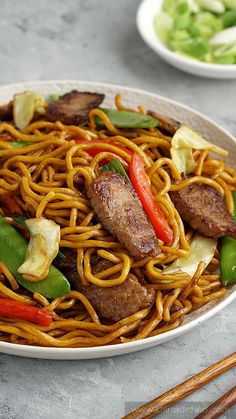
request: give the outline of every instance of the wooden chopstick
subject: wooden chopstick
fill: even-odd
[[[233,406],[236,402],[236,386],[235,386],[222,396],[218,399],[211,405],[197,416],[193,419],[215,419],[224,414],[226,410]]]
[[[156,415],[163,412],[165,410],[170,406],[176,403],[203,386],[223,373],[236,365],[236,351],[230,355],[202,371],[194,376],[183,382],[173,388],[147,403],[131,413],[123,417],[123,419],[142,419],[151,418]]]

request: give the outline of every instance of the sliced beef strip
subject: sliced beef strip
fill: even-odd
[[[148,256],[154,257],[160,254],[160,248],[154,230],[145,213],[137,195],[131,184],[126,181],[123,176],[115,172],[106,172],[99,176],[90,186],[88,190],[88,196],[92,206],[100,221],[106,229],[118,239],[135,259],[141,259]]]
[[[225,205],[223,195],[218,191],[212,187],[202,183],[194,183],[178,191],[174,191],[170,192],[170,196],[181,217],[194,229],[198,230],[202,234],[209,237],[216,238],[226,236],[230,236],[236,239],[236,224],[232,216],[227,209]]]
[[[0,108],[0,120],[3,121],[12,121],[13,119],[13,101],[10,101],[9,103],[1,105]]]
[[[155,290],[150,286],[142,286],[139,282],[129,276],[123,284],[109,288],[104,288],[91,284],[87,286],[83,285],[80,280],[77,272],[76,261],[76,255],[72,250],[63,249],[63,254],[66,256],[65,259],[57,263],[57,267],[63,272],[72,284],[74,289],[78,290],[86,296],[97,312],[100,316],[111,320],[116,321],[129,316],[144,308],[146,308],[154,304],[155,298]],[[92,262],[96,264],[91,268],[94,275],[104,270],[109,268],[113,265],[111,262],[100,259],[97,259]],[[116,274],[112,277],[115,278]]]
[[[89,113],[92,109],[97,107],[104,100],[105,96],[104,94],[93,93],[87,92],[79,92],[74,90],[70,92],[65,94],[58,99],[60,100],[50,102],[45,116],[50,120],[54,121],[58,120],[67,125],[78,125],[86,121]]]
[[[181,125],[180,122],[176,121],[176,120],[164,115],[160,114],[160,113],[149,110],[147,113],[151,116],[159,120],[160,124],[159,128],[164,131],[168,134],[170,134],[173,136],[177,130],[180,126]]]

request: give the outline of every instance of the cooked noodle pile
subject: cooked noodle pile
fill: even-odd
[[[58,223],[61,228],[61,236],[60,249],[71,248],[76,252],[78,274],[83,284],[92,283],[100,287],[110,287],[121,284],[130,276],[142,282],[145,281],[153,286],[156,292],[156,302],[154,306],[142,310],[117,322],[101,319],[85,296],[73,290],[68,294],[49,302],[45,297],[24,290],[18,286],[4,265],[0,265],[0,295],[11,299],[33,305],[39,305],[52,314],[54,323],[47,328],[16,320],[0,319],[0,340],[21,344],[62,347],[88,347],[126,342],[157,335],[178,327],[183,321],[186,314],[213,300],[221,299],[227,292],[222,285],[218,271],[219,253],[217,249],[210,264],[206,267],[202,261],[192,278],[185,273],[162,275],[163,266],[167,266],[180,256],[188,255],[190,245],[194,232],[191,228],[184,227],[183,223],[168,194],[169,190],[178,190],[196,181],[207,184],[224,193],[228,209],[233,212],[233,201],[231,191],[236,188],[236,175],[232,168],[226,166],[223,160],[209,157],[207,150],[196,151],[194,156],[197,164],[194,174],[186,180],[182,180],[170,157],[171,138],[160,132],[158,128],[146,129],[118,130],[111,123],[106,115],[100,109],[95,109],[90,112],[88,129],[75,126],[66,126],[59,122],[54,123],[43,120],[34,122],[22,132],[5,123],[0,125],[0,132],[6,132],[16,139],[30,144],[21,148],[13,148],[6,142],[0,142],[0,194],[14,193],[14,197],[23,212],[28,214],[31,218],[43,216]],[[170,247],[160,242],[161,254],[153,259],[147,258],[136,262],[118,241],[107,232],[97,220],[86,195],[86,189],[99,174],[99,163],[105,159],[110,160],[119,155],[125,168],[132,157],[115,145],[120,145],[141,155],[144,159],[153,192],[173,231],[173,241]],[[103,152],[92,158],[86,151],[88,144],[76,143],[76,139],[109,140],[113,145],[98,143]],[[92,273],[91,260],[95,255],[113,263],[112,267],[97,274]],[[98,130],[94,122],[95,115],[99,115],[107,128]],[[116,100],[117,109],[124,109],[118,96]],[[114,274],[119,275],[114,279],[110,279]],[[140,112],[146,112],[140,107]]]

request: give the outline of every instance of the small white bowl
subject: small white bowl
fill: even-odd
[[[200,76],[221,79],[232,79],[236,78],[236,64],[227,65],[225,64],[212,64],[196,61],[193,59],[184,57],[168,49],[159,38],[154,29],[154,20],[157,14],[161,11],[162,5],[162,0],[143,0],[138,9],[136,19],[138,29],[141,36],[148,46],[152,48],[158,55],[162,57],[165,61],[183,71]]]

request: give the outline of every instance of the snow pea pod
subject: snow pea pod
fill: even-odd
[[[115,127],[120,128],[152,128],[160,125],[160,122],[156,118],[136,112],[110,109],[102,108],[101,110],[108,116],[111,122]],[[103,121],[97,115],[95,118],[95,123],[100,126],[104,126]]]
[[[121,163],[119,159],[117,158],[115,159],[114,159],[107,164],[101,167],[100,170],[102,173],[108,171],[113,171],[118,173],[125,178],[128,183],[132,183],[131,182],[127,173]]]
[[[220,266],[221,278],[224,285],[232,285],[236,283],[236,240],[230,237],[224,237],[221,242],[220,262]],[[236,191],[233,192],[234,204],[234,218],[236,222]]]
[[[32,292],[37,292],[49,299],[51,299],[62,296],[70,291],[70,284],[64,275],[57,269],[51,265],[48,276],[43,281],[35,283],[31,282],[25,280],[22,275],[18,273],[18,269],[23,262],[24,262],[28,244],[21,234],[12,226],[5,222],[4,217],[0,216],[0,259],[7,267],[20,285]]]

